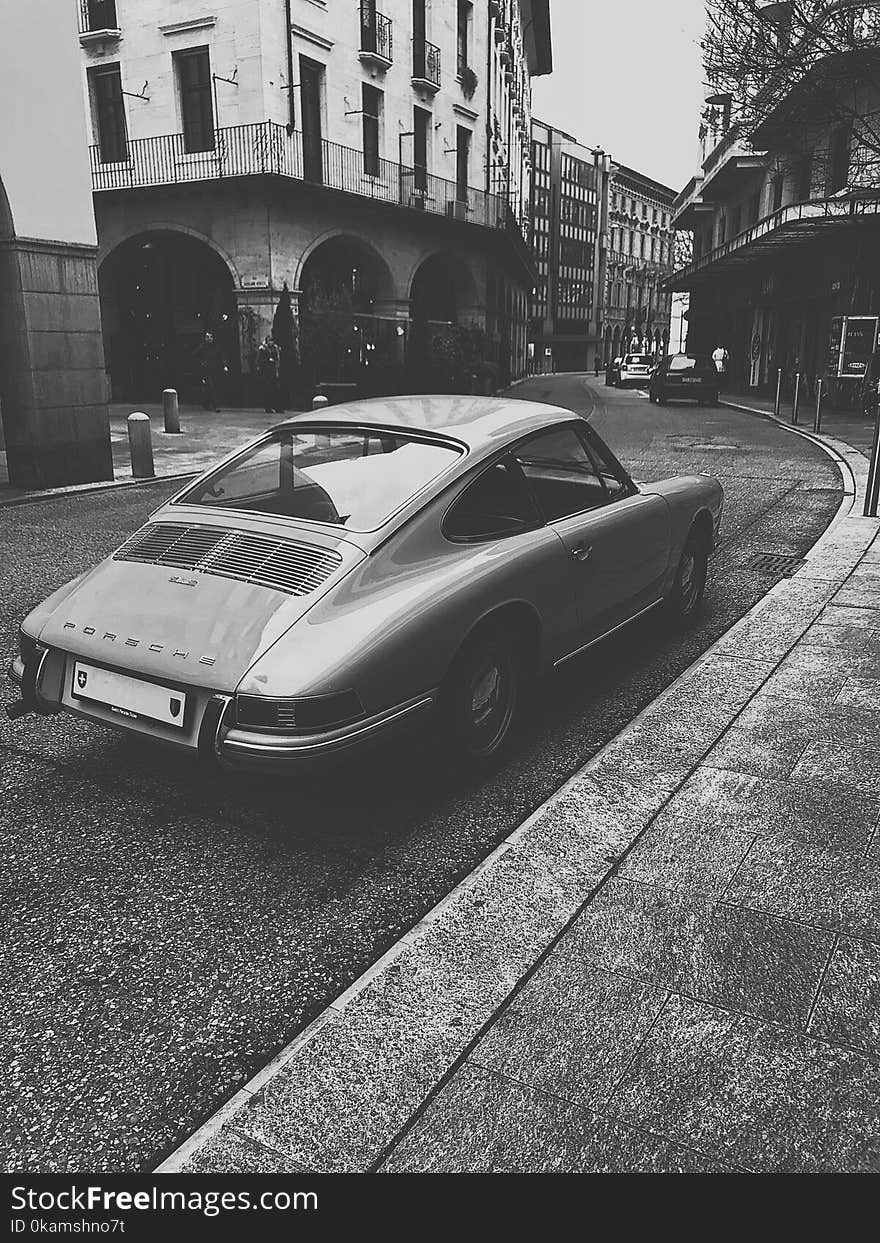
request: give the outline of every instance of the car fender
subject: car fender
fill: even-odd
[[[666,590],[670,589],[686,540],[695,521],[705,522],[710,541],[710,553],[718,540],[723,512],[723,490],[719,481],[713,476],[702,474],[673,477],[641,486],[642,491],[663,497],[667,505],[670,519],[670,570]]]
[[[552,530],[542,527],[507,539],[478,544],[453,544],[426,523],[417,523],[374,552],[321,600],[252,666],[237,688],[239,693],[278,696],[309,696],[355,689],[368,715],[438,688],[466,638],[488,617],[502,608],[522,609],[537,637],[536,667],[549,667],[564,650],[577,621],[574,587],[568,554]]]

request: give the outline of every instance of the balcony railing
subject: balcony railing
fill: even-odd
[[[374,172],[365,171],[364,152],[295,131],[273,121],[216,129],[213,150],[187,154],[183,134],[128,140],[126,159],[115,163],[103,162],[100,145],[90,147],[92,185],[95,192],[188,183],[256,175],[270,175],[294,179],[374,201],[509,232],[516,246],[524,248],[524,231],[506,198],[469,187],[466,201],[462,201],[458,184],[418,169],[382,159],[372,165]]]
[[[118,29],[118,25],[115,0],[79,0],[79,32],[83,34],[101,31]]]
[[[424,40],[413,39],[413,55],[412,78],[428,84],[436,88],[440,88],[441,78],[441,53],[438,47]]]
[[[362,3],[360,11],[361,21],[361,34],[360,49],[361,53],[376,57],[390,65],[393,61],[393,24],[391,19],[377,11],[372,4]]]

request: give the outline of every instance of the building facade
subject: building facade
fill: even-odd
[[[531,243],[538,272],[532,303],[529,351],[531,372],[585,371],[604,350],[601,329],[604,258],[603,234],[607,221],[609,161],[604,152],[587,150],[569,135],[535,119],[532,125],[532,148]]]
[[[701,167],[676,199],[674,226],[693,235],[693,260],[674,277],[674,288],[689,292],[688,345],[693,350],[710,350],[720,343],[728,349],[733,385],[773,394],[781,371],[784,392],[791,392],[796,374],[809,394],[820,376],[831,401],[851,406],[863,400],[872,344],[843,376],[840,331],[844,318],[880,316],[880,162],[874,124],[880,100],[875,69],[880,33],[880,9],[875,3],[772,5],[762,17],[736,23],[729,2],[720,16],[709,4],[709,30],[723,29],[728,65],[762,50],[750,74],[732,79],[707,39],[707,75],[711,92],[700,120]]]
[[[551,71],[548,0],[506,0],[488,5],[461,0],[383,0],[304,0],[219,0],[207,10],[198,0],[80,0],[83,82],[92,138],[91,163],[99,244],[101,306],[112,391],[119,400],[153,396],[170,382],[186,396],[195,389],[199,343],[209,329],[222,360],[224,400],[252,400],[254,355],[288,286],[300,365],[312,380],[348,381],[366,392],[406,386],[406,369],[417,375],[438,334],[459,327],[488,354],[500,383],[525,370],[527,299],[535,277],[524,231],[530,183],[528,139],[531,76]]]
[[[39,5],[14,5],[4,12],[0,59],[0,397],[0,472],[15,486],[39,488],[113,478],[97,285],[96,240],[84,122],[81,108],[75,13],[68,0],[46,0]],[[39,47],[41,88],[35,90],[33,62],[23,49]]]
[[[674,190],[626,166],[615,164],[611,172],[606,243],[603,321],[603,359],[607,362],[628,352],[665,353],[670,346],[671,293],[667,285],[673,270],[673,243],[672,210],[675,197]]]

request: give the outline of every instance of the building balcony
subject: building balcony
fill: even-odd
[[[742,179],[752,177],[766,168],[767,152],[752,150],[741,138],[738,129],[734,126],[715,147],[704,162],[702,173],[701,198],[704,203],[726,198],[740,183]]]
[[[78,9],[78,23],[80,43],[86,47],[96,43],[107,42],[121,37],[121,31],[118,23],[115,0],[79,0]]]
[[[507,233],[522,255],[529,256],[523,225],[505,197],[468,187],[464,198],[459,183],[431,175],[423,168],[416,168],[380,159],[366,172],[363,151],[315,138],[272,121],[216,129],[211,150],[187,152],[183,133],[128,140],[124,159],[111,163],[103,159],[101,145],[90,146],[92,189],[99,193],[259,176],[284,178],[412,212],[424,213]]]
[[[424,40],[414,39],[412,43],[412,80],[413,86],[420,90],[434,94],[440,89],[441,81],[441,53],[438,47]]]
[[[366,65],[384,71],[393,64],[393,24],[391,19],[375,10],[372,5],[362,3],[360,12],[361,22],[361,32],[359,58]]]
[[[818,239],[826,239],[841,232],[880,227],[880,194],[875,192],[789,204],[779,209],[729,240],[719,245],[674,274],[668,286],[674,290],[688,290],[712,280],[718,274],[771,258]]]

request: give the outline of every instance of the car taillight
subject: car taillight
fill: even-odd
[[[292,733],[312,733],[342,726],[363,716],[364,710],[356,693],[351,690],[323,696],[292,698],[274,698],[246,695],[236,695],[236,724],[246,728]]]

